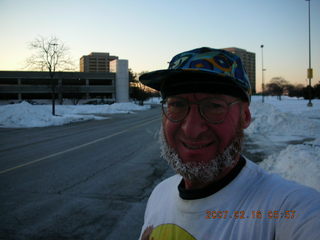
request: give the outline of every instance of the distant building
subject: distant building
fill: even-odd
[[[253,94],[256,93],[256,68],[255,57],[255,53],[249,52],[243,49],[232,47],[230,48],[224,48],[224,50],[228,51],[236,55],[242,59],[244,66],[246,70],[251,83],[252,91]]]
[[[106,102],[129,102],[129,85],[128,60],[121,60],[114,56],[109,56],[109,54],[97,54],[101,57],[91,58],[82,57],[84,64],[83,72],[56,72],[53,79],[50,78],[49,72],[29,71],[0,71],[0,100],[18,100],[51,99],[52,88],[54,87],[58,100],[62,103],[64,99],[102,99]],[[87,67],[86,60],[89,64]]]
[[[52,81],[48,72],[32,71],[0,71],[0,99],[3,100],[7,99],[12,100],[20,100],[51,99],[52,88],[54,85],[57,98],[61,103],[63,99],[88,99],[97,98],[104,99],[109,102],[116,102],[116,73],[92,73],[70,72],[56,72]]]
[[[114,60],[118,59],[118,57],[109,55],[109,53],[93,52],[88,55],[85,55],[80,58],[80,72],[110,72],[110,62]]]
[[[129,83],[128,60],[118,59],[118,56],[112,56],[107,53],[92,52],[89,55],[80,57],[80,72],[56,72],[52,80],[48,72],[30,71],[0,71],[0,100],[15,100],[50,99],[53,86],[61,104],[65,98],[72,99],[85,99],[100,98],[107,102],[129,102]]]

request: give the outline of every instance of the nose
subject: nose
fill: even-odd
[[[200,114],[198,110],[198,105],[194,104],[193,103],[190,107],[189,113],[188,114],[183,121],[181,125],[181,128],[184,133],[185,136],[190,139],[198,139],[202,133],[206,131],[208,128],[206,121]]]

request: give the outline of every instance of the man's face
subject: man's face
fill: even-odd
[[[203,163],[208,163],[224,152],[226,148],[230,145],[239,132],[239,128],[246,128],[250,122],[250,113],[248,108],[248,104],[240,101],[239,103],[230,105],[229,110],[223,122],[218,124],[213,124],[206,121],[200,114],[198,109],[198,105],[194,104],[190,104],[190,110],[185,119],[180,122],[173,122],[164,116],[163,121],[163,128],[167,144],[176,151],[183,163],[190,163],[194,162]],[[236,101],[237,99],[228,95],[197,93],[191,93],[187,94],[177,95],[191,102],[196,102],[206,98],[213,97],[224,100],[225,102],[230,103]]]

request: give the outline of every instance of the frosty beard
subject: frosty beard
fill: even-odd
[[[163,128],[163,126],[161,126],[159,134],[160,147],[161,151],[161,157],[163,157],[173,169],[185,179],[189,180],[191,182],[201,183],[204,184],[212,182],[217,178],[223,170],[236,164],[238,154],[241,154],[244,135],[243,130],[240,123],[239,124],[235,138],[227,148],[223,152],[219,154],[208,162],[190,162],[184,163],[180,158],[175,150],[169,146],[166,140]]]

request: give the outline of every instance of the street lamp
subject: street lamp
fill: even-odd
[[[49,43],[49,47],[50,46],[53,46],[53,50],[51,50],[51,47],[48,48],[50,48],[48,53],[47,54],[48,59],[49,69],[49,73],[51,81],[51,85],[52,105],[52,115],[55,116],[55,97],[56,93],[55,92],[56,84],[54,79],[56,64],[57,56],[56,49],[58,45],[57,43]]]
[[[262,64],[262,103],[264,103],[264,94],[265,90],[264,75],[264,71],[267,69],[264,69],[263,58],[263,49],[264,45],[259,46],[261,47]]]
[[[313,77],[313,69],[311,67],[311,36],[310,19],[310,0],[305,0],[308,1],[308,14],[309,30],[309,67],[307,71],[307,76],[309,80],[309,87],[308,91],[309,95],[309,101],[307,105],[308,107],[312,107],[313,105],[311,101],[312,94],[311,91],[311,80]]]

